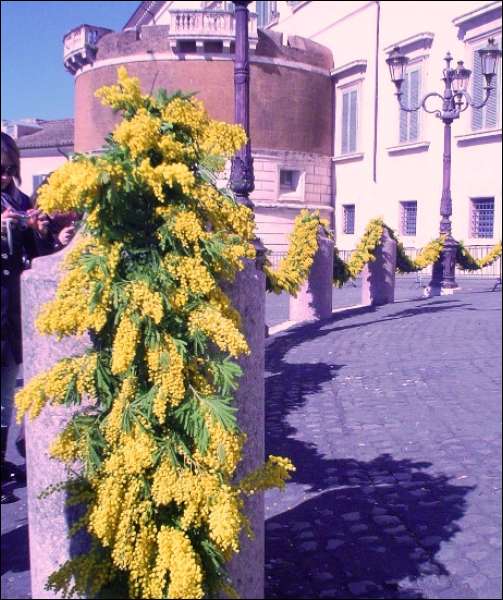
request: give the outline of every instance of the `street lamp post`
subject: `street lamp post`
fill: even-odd
[[[245,131],[248,139],[246,144],[232,160],[230,180],[231,188],[235,193],[237,201],[253,209],[253,204],[248,195],[254,190],[254,183],[253,160],[251,154],[249,115],[249,81],[250,77],[249,56],[248,25],[248,5],[252,2],[247,0],[233,0],[235,11],[235,50],[234,73],[235,105],[235,122],[241,125]]]
[[[440,226],[440,233],[445,239],[440,258],[433,266],[432,278],[429,286],[432,294],[450,293],[458,287],[455,278],[455,267],[458,242],[452,237],[451,222],[452,209],[451,186],[451,124],[470,106],[476,109],[482,108],[487,102],[493,89],[491,83],[496,73],[497,65],[501,52],[496,46],[494,39],[490,38],[487,46],[478,50],[481,61],[481,69],[486,81],[484,100],[479,104],[475,103],[467,91],[468,82],[472,71],[464,67],[463,61],[458,61],[456,69],[451,67],[452,57],[449,51],[445,57],[446,66],[443,71],[444,90],[442,94],[435,92],[429,93],[414,107],[405,106],[402,99],[403,94],[401,90],[409,58],[400,53],[399,47],[395,47],[386,61],[390,69],[391,78],[396,87],[396,94],[401,111],[414,112],[422,108],[427,112],[435,114],[444,123],[443,180],[440,210],[441,217]],[[429,109],[426,105],[427,100],[435,96],[441,100],[441,109]]]

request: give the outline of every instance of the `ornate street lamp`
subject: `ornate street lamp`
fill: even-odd
[[[452,57],[449,51],[445,57],[446,67],[443,71],[443,80],[445,84],[443,95],[436,92],[430,93],[424,96],[417,106],[411,107],[404,106],[402,98],[403,94],[401,90],[408,61],[408,57],[400,53],[399,47],[395,47],[386,60],[390,70],[391,78],[397,89],[396,94],[400,108],[407,112],[414,112],[422,108],[427,112],[435,114],[444,124],[443,183],[440,210],[441,217],[440,228],[440,234],[445,236],[445,243],[439,259],[434,265],[430,289],[434,294],[439,293],[443,290],[452,290],[458,287],[455,278],[455,269],[456,255],[458,243],[452,238],[451,231],[452,200],[450,187],[451,171],[451,123],[456,119],[470,106],[476,109],[482,108],[487,102],[494,88],[490,85],[496,73],[498,61],[502,53],[497,47],[494,39],[490,38],[486,47],[478,50],[481,61],[481,70],[486,80],[484,100],[479,104],[475,104],[467,90],[468,83],[471,71],[465,68],[463,62],[459,61],[456,68],[451,68]],[[441,109],[429,110],[426,105],[427,99],[434,97],[440,98],[442,104]]]
[[[236,196],[237,201],[253,209],[253,204],[248,195],[254,190],[253,160],[251,154],[249,115],[249,80],[250,76],[249,59],[248,24],[248,5],[252,2],[247,0],[233,0],[235,19],[235,50],[234,73],[235,99],[235,122],[241,125],[245,130],[248,140],[247,144],[242,148],[232,160],[230,180],[230,185]]]

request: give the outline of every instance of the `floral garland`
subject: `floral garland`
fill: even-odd
[[[350,279],[354,279],[358,276],[369,261],[375,260],[375,250],[380,243],[385,228],[390,236],[397,244],[397,257],[396,270],[400,273],[407,273],[421,270],[437,261],[443,246],[443,237],[432,241],[413,259],[407,256],[402,243],[398,240],[394,231],[389,226],[385,225],[382,219],[376,218],[369,222],[361,239],[347,263],[341,259],[337,249],[334,250],[334,265],[333,278],[335,286],[340,287]]]
[[[381,242],[384,225],[382,219],[377,218],[370,221],[367,225],[363,235],[356,248],[351,255],[347,263],[340,258],[337,249],[334,249],[334,257],[333,280],[335,287],[341,287],[350,279],[355,279],[361,272],[367,263],[375,260],[374,251]]]
[[[318,248],[318,234],[321,227],[326,235],[328,231],[328,222],[320,218],[319,211],[310,212],[306,210],[302,210],[295,220],[293,230],[289,237],[290,242],[287,255],[281,261],[277,269],[272,269],[271,263],[267,260],[264,268],[267,278],[267,290],[278,294],[284,291],[295,296],[307,278],[313,263],[314,257]]]
[[[486,256],[479,259],[475,259],[464,246],[462,242],[458,242],[456,261],[462,270],[466,270],[473,271],[481,269],[494,263],[502,254],[502,242],[498,243],[490,250]]]
[[[243,268],[243,258],[254,258],[254,223],[252,211],[236,203],[229,192],[217,189],[208,165],[223,164],[246,140],[241,127],[210,120],[200,102],[179,93],[169,97],[162,89],[155,98],[141,94],[138,78],[130,78],[123,67],[118,70],[119,84],[97,90],[102,102],[125,115],[108,139],[105,153],[99,157],[79,155],[52,174],[40,192],[39,201],[43,211],[85,211],[84,236],[66,258],[64,276],[52,301],[42,309],[36,324],[41,332],[61,337],[90,331],[94,344],[83,356],[65,359],[33,379],[16,396],[19,421],[27,411],[34,419],[47,404],[79,405],[86,401],[51,446],[51,456],[68,464],[70,479],[46,491],[65,489],[69,504],[83,504],[86,513],[71,529],[71,535],[84,528],[92,536],[90,552],[69,560],[50,576],[47,587],[67,597],[103,594],[116,598],[213,598],[224,589],[231,593],[226,563],[239,548],[240,532],[250,528],[243,510],[243,497],[273,486],[283,487],[294,467],[287,458],[271,457],[263,467],[235,481],[246,437],[238,428],[232,398],[242,372],[235,359],[250,351],[240,328],[240,317],[219,285]]]
[[[397,238],[395,233],[391,228],[387,227],[390,237],[395,240],[397,244],[396,251],[396,271],[403,274],[407,273],[420,271],[437,261],[440,255],[444,242],[444,238],[440,237],[429,242],[419,253],[414,259],[409,257],[406,253],[402,243]]]

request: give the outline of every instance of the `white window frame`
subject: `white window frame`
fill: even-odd
[[[496,224],[495,215],[496,217],[496,198],[493,196],[470,196],[469,213],[469,237],[473,239],[480,240],[493,240],[495,236]],[[476,208],[475,203],[478,201],[492,201],[492,236],[482,236],[478,235],[479,232],[474,231],[474,215],[476,212]]]
[[[306,175],[305,170],[299,169],[298,166],[294,166],[286,164],[277,164],[277,191],[276,196],[279,201],[288,202],[286,201],[295,202],[304,202],[305,198],[305,183]],[[293,172],[293,187],[291,188],[281,187],[281,171],[289,171]]]
[[[415,238],[417,235],[418,228],[419,204],[417,200],[408,199],[408,200],[399,200],[400,213],[399,218],[400,218],[399,223],[400,235],[404,237]],[[406,233],[406,216],[407,214],[406,205],[414,203],[416,207],[415,233]]]
[[[342,235],[355,235],[356,231],[356,203],[346,203],[342,205]],[[353,231],[351,232],[346,231],[346,220],[347,208],[353,207]]]
[[[486,125],[487,117],[487,104],[479,110],[482,111],[482,127],[478,128],[474,128],[474,117],[476,108],[471,107],[468,115],[469,121],[468,128],[471,133],[482,133],[488,131],[501,130],[502,124],[502,109],[501,105],[502,99],[502,66],[501,58],[498,62],[497,73],[491,84],[494,89],[490,94],[496,94],[496,123],[491,125]],[[487,41],[488,37],[494,37],[499,48],[502,49],[502,35],[500,28],[499,33],[479,35],[467,41],[467,50],[469,54],[469,67],[472,71],[472,75],[468,87],[468,91],[473,100],[475,96],[474,91],[474,76],[475,68],[474,61],[475,57],[474,55],[475,51],[487,45]],[[480,103],[485,96],[485,90],[482,89],[480,96],[480,100],[477,96],[478,103]],[[485,86],[485,78],[482,74],[482,86]]]
[[[490,37],[496,38],[501,50],[502,46],[501,3],[497,2],[490,2],[474,10],[460,15],[453,20],[453,24],[458,28],[457,37],[464,42],[464,63],[470,70],[474,71],[474,51],[478,48],[485,45]],[[503,116],[501,106],[502,97],[501,86],[503,71],[500,59],[498,69],[498,77],[499,83],[496,89],[499,93],[497,104],[497,111],[498,119],[496,125],[489,128],[473,129],[473,107],[466,111],[461,120],[464,124],[462,133],[456,136],[458,143],[479,141],[482,143],[496,134],[501,134]],[[473,97],[473,73],[468,85],[468,93]],[[485,120],[485,112],[484,108],[484,122]]]
[[[357,154],[361,152],[361,134],[362,124],[361,109],[363,101],[362,97],[363,81],[363,77],[356,80],[349,81],[336,87],[336,157],[348,157]],[[342,146],[343,142],[343,95],[356,91],[356,124],[355,149],[343,152]]]
[[[424,137],[423,134],[423,110],[421,109],[411,113],[402,110],[398,106],[398,132],[397,141],[399,145],[408,145],[420,143]],[[425,71],[424,58],[418,58],[409,62],[406,71],[406,75],[408,78],[413,71],[419,71],[419,85],[417,98],[414,103],[403,95],[402,102],[407,107],[417,106],[423,95]],[[410,125],[412,118],[417,118],[417,135],[414,139],[410,139]],[[407,135],[405,140],[401,140],[401,126],[403,117],[406,119],[407,127]],[[402,90],[404,89],[402,84]]]

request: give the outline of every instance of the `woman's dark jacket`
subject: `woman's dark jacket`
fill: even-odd
[[[28,267],[31,259],[37,256],[50,253],[53,249],[53,239],[51,235],[44,239],[31,229],[14,224],[11,228],[12,238],[12,250],[9,246],[7,236],[2,233],[1,240],[1,359],[2,365],[6,364],[9,349],[14,359],[18,364],[22,362],[22,351],[20,281],[20,277],[23,270]],[[10,193],[2,192],[2,214],[9,206],[18,211],[26,211],[32,208],[30,199],[16,188],[12,188]]]

